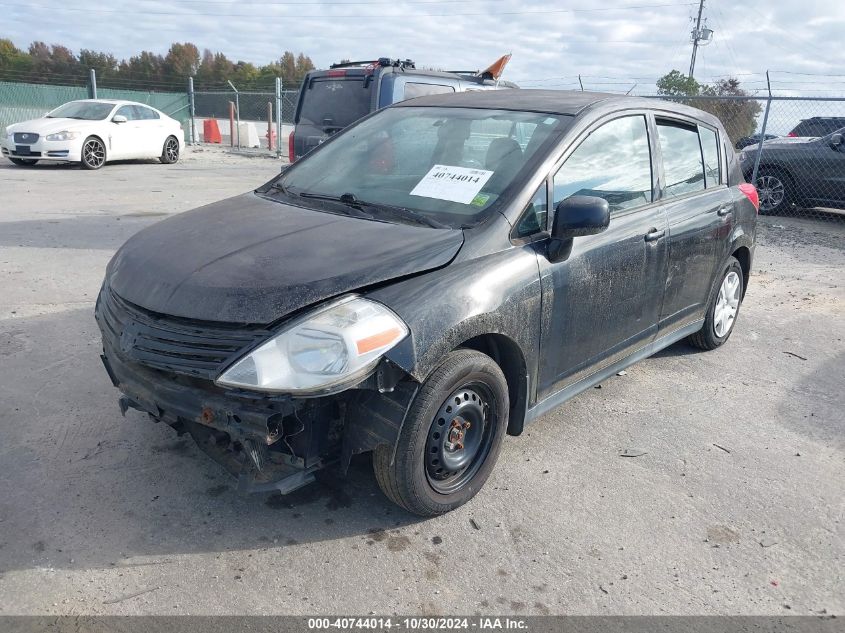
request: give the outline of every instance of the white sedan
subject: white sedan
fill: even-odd
[[[108,161],[119,160],[159,158],[163,164],[176,163],[184,147],[184,134],[179,122],[152,107],[135,102],[103,99],[71,101],[39,118],[7,126],[0,142],[0,153],[18,166],[32,165],[39,161],[57,161],[80,162],[85,169],[99,169]]]

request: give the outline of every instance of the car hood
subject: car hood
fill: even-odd
[[[763,142],[764,149],[778,149],[812,142],[818,140],[818,137],[779,137],[779,138],[767,140]],[[758,143],[744,147],[742,151],[754,151],[759,149],[760,144]]]
[[[178,215],[148,227],[129,239],[109,263],[105,282],[122,298],[152,312],[200,320],[233,323],[268,324],[313,303],[374,284],[448,265],[463,245],[463,232],[458,229],[437,229],[413,225],[384,223],[297,207],[249,193]]]
[[[9,132],[24,132],[37,133],[43,136],[47,134],[68,130],[82,130],[90,128],[102,123],[105,121],[95,121],[64,118],[48,118],[44,117],[14,124],[8,126]]]

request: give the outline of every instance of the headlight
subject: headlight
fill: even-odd
[[[66,141],[73,140],[79,137],[79,132],[73,131],[61,131],[61,132],[50,134],[44,138],[48,141]]]
[[[306,395],[339,391],[361,379],[375,367],[382,355],[407,336],[409,332],[407,325],[384,305],[359,297],[350,297],[312,312],[291,324],[274,337],[239,360],[222,373],[216,381],[217,385],[269,392]]]

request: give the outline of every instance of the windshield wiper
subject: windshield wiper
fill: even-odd
[[[391,212],[395,214],[433,228],[451,228],[451,227],[413,209],[397,206],[385,204],[365,202],[359,200],[357,204],[371,208]]]
[[[372,215],[364,212],[362,208],[362,203],[351,193],[345,193],[339,196],[305,192],[301,192],[296,195],[303,198],[329,201],[334,202],[339,202],[349,208],[359,212],[356,214],[347,214],[367,219],[374,219]]]
[[[381,203],[370,202],[358,199],[353,193],[345,193],[340,196],[303,192],[298,194],[301,197],[339,202],[362,213],[360,217],[375,219],[372,214],[363,212],[364,210],[391,214],[399,216],[433,228],[449,228],[448,226],[412,209]]]

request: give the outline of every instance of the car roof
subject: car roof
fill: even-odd
[[[441,107],[455,107],[523,111],[575,116],[587,109],[600,104],[606,109],[639,107],[678,113],[713,124],[719,120],[705,112],[673,101],[608,93],[581,91],[518,89],[520,90],[471,91],[424,96],[399,103],[392,107],[413,107],[418,106]]]
[[[148,107],[154,109],[154,107],[147,104],[142,103],[133,101],[126,100],[110,99],[98,99],[84,99],[74,100],[74,102],[80,102],[103,103],[115,105],[136,105]]]

